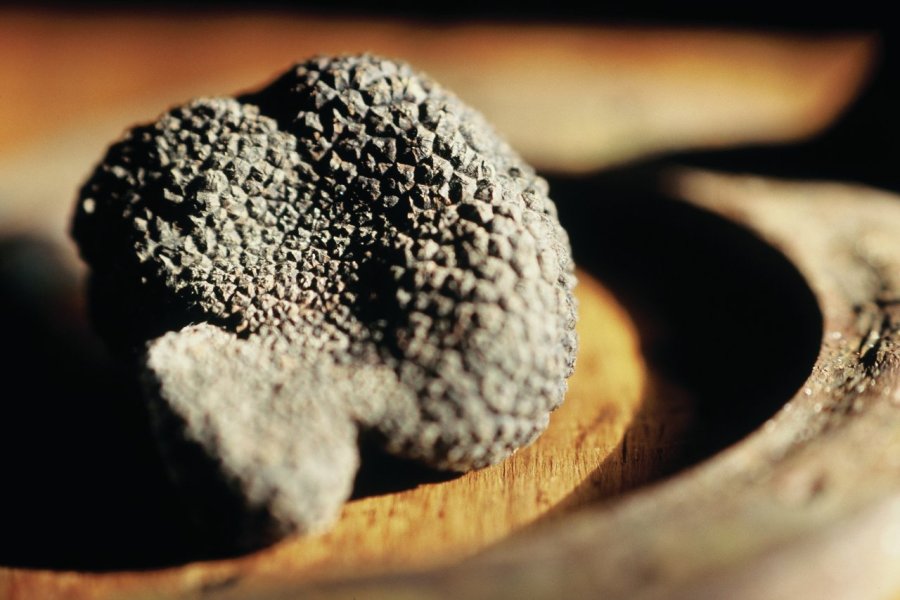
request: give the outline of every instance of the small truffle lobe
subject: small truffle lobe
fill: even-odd
[[[164,456],[202,514],[220,534],[249,547],[290,533],[322,529],[334,520],[349,495],[359,463],[358,436],[376,438],[388,452],[438,468],[463,471],[495,463],[538,437],[564,395],[576,352],[573,266],[568,242],[545,184],[476,112],[426,76],[401,63],[364,55],[315,58],[297,65],[262,90],[236,98],[205,98],[174,108],[151,124],[134,128],[112,147],[81,191],[72,231],[91,269],[90,298],[93,320],[112,348],[135,358]]]

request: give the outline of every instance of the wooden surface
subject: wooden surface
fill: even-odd
[[[648,329],[639,329],[633,306],[625,306],[589,271],[581,270],[579,290],[581,350],[567,400],[540,441],[500,465],[458,478],[357,499],[348,504],[338,527],[322,536],[292,539],[248,556],[141,570],[141,565],[112,572],[73,571],[65,565],[0,567],[0,598],[138,598],[447,597],[630,597],[760,597],[764,587],[786,597],[835,597],[874,598],[897,589],[894,569],[900,531],[895,495],[896,415],[888,407],[896,394],[894,349],[879,374],[845,368],[864,354],[846,348],[872,348],[872,329],[847,319],[848,301],[839,291],[858,282],[818,271],[811,253],[833,246],[838,267],[850,253],[845,238],[819,238],[817,249],[791,246],[791,226],[811,219],[819,233],[856,218],[854,207],[819,215],[801,200],[810,189],[846,208],[863,196],[871,214],[894,214],[897,201],[835,188],[785,188],[760,182],[696,177],[678,180],[684,196],[758,230],[795,260],[826,307],[827,333],[840,332],[844,349],[835,350],[847,377],[825,391],[837,363],[819,362],[816,387],[800,394],[749,440],[694,469],[664,480],[679,465],[697,416],[694,391],[681,388],[647,355]],[[470,25],[445,28],[294,16],[79,16],[7,11],[0,16],[0,75],[9,91],[0,105],[0,236],[28,235],[49,239],[64,250],[70,275],[81,271],[64,237],[74,191],[108,142],[131,122],[152,118],[168,105],[194,95],[220,93],[258,84],[287,63],[315,52],[373,50],[411,60],[484,111],[537,166],[573,173],[673,149],[795,139],[821,128],[836,116],[862,84],[873,55],[873,41],[866,36],[814,39],[746,33]],[[869,437],[882,446],[857,472],[848,463],[854,453],[829,450],[829,439],[865,447]],[[867,255],[894,265],[894,246],[877,242],[890,226],[871,224]],[[871,386],[860,393],[868,412],[845,407],[847,381]],[[894,340],[893,312],[888,320],[878,339]],[[759,212],[742,212],[741,205],[762,200]],[[607,218],[599,208],[585,218]],[[5,481],[18,495],[29,492]]]
[[[673,388],[642,358],[636,326],[609,293],[582,271],[580,332],[584,341],[567,403],[555,416],[549,433],[504,464],[455,479],[350,502],[338,527],[324,536],[292,539],[252,555],[153,570],[95,573],[9,567],[0,570],[0,590],[9,598],[331,598],[523,598],[583,597],[634,598],[884,598],[900,589],[900,463],[900,367],[898,331],[900,197],[848,185],[781,182],[683,171],[669,180],[669,189],[688,201],[747,225],[788,257],[814,293],[823,318],[822,349],[808,379],[782,408],[748,437],[693,468],[650,486],[635,487],[666,472],[685,444],[685,433],[697,412],[690,395]],[[761,366],[773,354],[762,345],[757,350]],[[740,372],[751,386],[756,364]]]
[[[900,237],[900,197],[864,187],[828,183],[788,182],[702,172],[678,171],[665,187],[687,202],[739,222],[782,251],[806,281],[822,313],[822,346],[808,379],[785,405],[750,435],[705,462],[662,483],[582,511],[500,543],[478,555],[443,568],[322,583],[284,582],[274,588],[251,591],[238,579],[231,589],[210,594],[216,598],[351,598],[524,598],[590,597],[658,599],[781,598],[853,599],[894,597],[900,589],[900,389]],[[756,369],[769,368],[770,350],[759,348]],[[761,374],[744,374],[746,386]]]
[[[689,396],[650,374],[639,352],[637,333],[627,314],[606,289],[586,273],[581,273],[577,292],[580,304],[579,332],[583,341],[565,405],[553,415],[550,428],[537,442],[501,464],[446,481],[417,485],[410,489],[358,499],[347,504],[338,525],[323,535],[293,538],[249,556],[148,572],[112,573],[83,573],[25,569],[0,569],[0,597],[21,600],[27,598],[116,598],[190,596],[199,590],[225,588],[238,579],[248,598],[259,590],[277,589],[281,582],[336,580],[395,571],[417,570],[450,564],[475,554],[537,522],[553,522],[592,502],[618,495],[666,472],[667,463],[678,456],[683,431],[692,416]]]

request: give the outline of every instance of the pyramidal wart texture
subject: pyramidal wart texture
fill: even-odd
[[[135,357],[161,445],[171,467],[210,530],[240,545],[252,546],[295,531],[307,531],[329,525],[349,495],[359,461],[358,435],[375,436],[388,452],[439,468],[463,471],[495,463],[538,436],[562,400],[576,355],[574,279],[570,248],[545,184],[476,112],[426,76],[401,63],[366,55],[316,58],[296,66],[261,91],[236,98],[203,98],[173,109],[152,124],[136,127],[111,147],[80,193],[72,232],[89,267],[92,318],[113,349]]]

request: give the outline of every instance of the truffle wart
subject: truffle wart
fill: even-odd
[[[497,462],[538,436],[563,398],[576,353],[573,267],[567,237],[559,224],[545,184],[476,112],[426,76],[401,63],[365,55],[315,58],[293,68],[261,91],[236,98],[203,98],[169,111],[153,124],[134,128],[113,146],[81,191],[72,231],[91,270],[91,308],[96,325],[114,349],[135,356],[164,453],[205,516],[230,523],[229,535],[249,543],[328,525],[349,494],[358,464],[357,438],[361,431],[382,441],[386,451],[443,469],[466,470]]]

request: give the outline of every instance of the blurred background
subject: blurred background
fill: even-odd
[[[679,162],[790,176],[862,181],[895,189],[900,183],[894,164],[900,145],[894,112],[897,102],[894,40],[877,11],[825,9],[794,11],[770,2],[734,7],[703,3],[679,3],[677,8],[640,3],[580,7],[570,1],[542,7],[512,6],[496,2],[430,3],[392,2],[372,4],[354,0],[337,6],[327,2],[194,3],[46,3],[0,6],[0,227],[51,227],[56,233],[65,228],[62,219],[47,221],[47,214],[68,203],[78,182],[109,141],[121,134],[124,125],[154,119],[164,108],[198,95],[226,94],[260,85],[291,63],[317,53],[375,52],[414,63],[482,111],[527,159],[545,172],[585,174],[677,152]]]
[[[548,178],[576,248],[576,259],[635,307],[645,347],[660,369],[694,390],[699,400],[691,444],[682,457],[660,468],[659,476],[711,454],[759,426],[803,381],[819,344],[818,314],[808,290],[782,258],[745,234],[692,212],[660,204],[644,187],[660,168],[685,165],[790,178],[850,181],[900,190],[897,38],[886,14],[860,7],[791,9],[780,3],[598,3],[589,7],[567,0],[532,7],[495,2],[347,2],[114,2],[6,3],[0,6],[0,321],[8,353],[0,374],[17,392],[0,400],[0,449],[6,486],[0,520],[0,563],[88,568],[144,567],[182,562],[195,556],[137,404],[120,401],[136,394],[126,372],[111,362],[83,316],[83,271],[66,232],[77,190],[108,145],[130,125],[153,120],[168,107],[197,96],[226,95],[260,86],[292,63],[318,53],[373,52],[404,60],[427,72],[480,111]],[[732,390],[728,412],[712,401],[735,376],[733,366],[765,346],[779,352],[771,370],[748,387]],[[748,338],[742,354],[722,356],[718,379],[714,355],[699,373],[696,358],[737,326]],[[684,290],[719,284],[700,304],[684,301]]]

